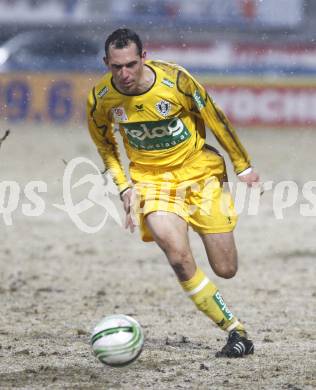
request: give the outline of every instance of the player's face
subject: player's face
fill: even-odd
[[[145,51],[141,57],[138,53],[136,44],[132,41],[128,46],[118,49],[112,46],[109,47],[108,58],[105,59],[105,62],[109,69],[112,73],[114,83],[117,88],[124,93],[130,94],[137,93],[142,79],[143,73],[143,69],[145,58]]]

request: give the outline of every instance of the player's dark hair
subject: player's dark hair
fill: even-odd
[[[112,45],[117,49],[121,49],[128,46],[131,42],[135,42],[137,49],[137,54],[142,55],[143,49],[142,41],[141,40],[137,33],[136,33],[132,30],[125,28],[120,28],[111,33],[108,37],[105,42],[105,51],[106,57],[108,57],[109,49],[110,45]]]

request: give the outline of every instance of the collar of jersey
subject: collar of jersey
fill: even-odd
[[[145,94],[151,90],[154,86],[156,84],[157,76],[156,72],[150,65],[146,64],[143,65],[146,66],[150,68],[153,71],[154,75],[154,81],[150,87],[149,89],[145,90],[145,91],[138,94],[126,94],[118,90],[113,82],[113,78],[111,76],[111,83],[114,89],[119,93],[125,96],[139,96]]]

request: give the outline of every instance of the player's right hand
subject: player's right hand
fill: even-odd
[[[133,220],[132,211],[132,206],[131,208],[132,202],[133,191],[132,188],[128,188],[122,195],[122,199],[126,215],[125,222],[125,227],[126,229],[130,229],[130,232],[134,232],[136,226]]]

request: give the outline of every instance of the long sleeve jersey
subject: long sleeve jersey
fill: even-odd
[[[223,113],[216,105],[207,93],[203,86],[183,68],[175,64],[154,60],[146,61],[145,66],[150,67],[155,75],[155,81],[150,89],[138,95],[126,95],[118,91],[113,83],[111,72],[107,73],[91,91],[88,98],[87,109],[89,130],[106,167],[110,172],[120,191],[128,187],[128,182],[120,160],[115,130],[118,129],[123,139],[124,146],[128,157],[131,162],[150,168],[173,168],[181,165],[195,153],[201,150],[205,142],[207,127],[211,130],[219,142],[229,155],[237,174],[250,167],[250,160],[235,131]]]

